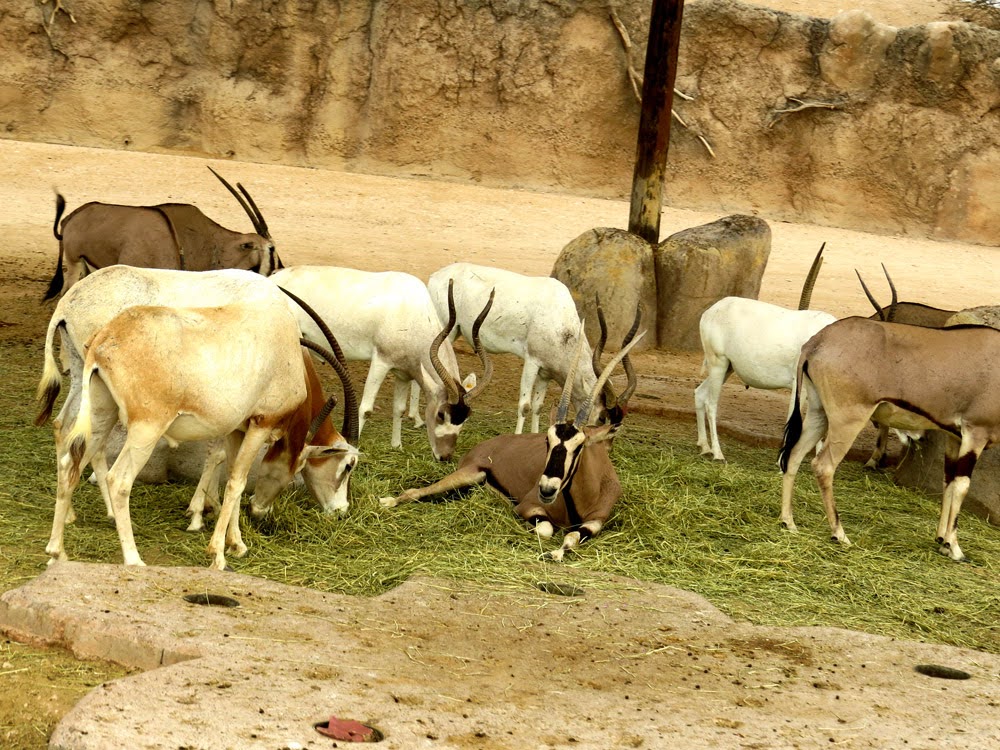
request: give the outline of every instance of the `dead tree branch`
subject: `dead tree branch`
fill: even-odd
[[[643,77],[635,68],[632,63],[632,43],[627,29],[615,10],[613,5],[608,11],[612,22],[619,34],[625,51],[627,75],[637,101],[641,104],[642,99],[641,94],[643,82]],[[691,132],[704,146],[710,155],[715,159],[715,152],[705,137],[698,133],[687,124],[676,111],[672,109],[671,113],[674,119],[683,127]],[[686,101],[691,101],[695,98],[674,87],[674,95]]]
[[[51,14],[46,19],[44,8],[40,8],[43,20],[43,28],[51,41],[52,37],[51,30],[60,11],[67,15],[70,21],[75,24],[76,20],[71,10],[63,5],[61,0],[53,0],[53,6]],[[48,2],[48,0],[39,0],[40,5],[45,6]]]
[[[782,115],[798,112],[808,109],[815,108],[832,109],[830,110],[842,109],[845,103],[841,100],[830,101],[804,100],[793,97],[786,97],[786,102],[796,103],[794,106],[783,109],[776,109],[771,112],[767,126],[770,129]]]

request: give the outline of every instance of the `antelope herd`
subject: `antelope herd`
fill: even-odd
[[[601,337],[592,351],[580,315],[589,300],[577,300],[559,280],[458,262],[434,272],[427,282],[398,271],[370,272],[334,266],[283,266],[262,213],[241,183],[235,188],[212,170],[248,214],[255,231],[249,235],[225,229],[187,203],[136,207],[89,202],[62,219],[66,201],[58,193],[54,233],[59,242],[59,261],[44,300],[59,297],[47,329],[36,425],[49,421],[66,372],[70,390],[53,422],[58,487],[48,553],[50,560],[65,559],[64,526],[73,520],[72,495],[88,463],[118,532],[125,565],[143,565],[133,534],[128,499],[137,475],[160,442],[208,441],[207,458],[189,508],[192,530],[200,529],[205,508],[216,503],[225,466],[225,489],[208,549],[215,569],[247,551],[240,532],[240,503],[255,459],[260,460],[249,510],[255,518],[268,513],[278,493],[298,474],[324,513],[345,513],[349,509],[350,479],[362,456],[358,443],[385,377],[393,373],[391,447],[401,448],[404,411],[425,428],[433,457],[451,461],[474,400],[490,385],[494,353],[513,353],[523,360],[514,432],[487,439],[468,450],[454,471],[427,485],[379,499],[384,508],[485,482],[508,497],[516,514],[544,541],[563,528],[563,543],[546,555],[556,561],[603,529],[623,491],[610,452],[638,382],[629,352],[643,338],[641,307],[614,357],[601,366],[608,334],[600,299],[595,302]],[[863,426],[873,419],[882,431],[872,463],[880,461],[890,427],[915,438],[930,429],[948,434],[943,499],[936,537],[943,555],[964,560],[957,538],[957,519],[976,461],[985,448],[1000,438],[999,381],[992,364],[1000,358],[1000,331],[978,326],[945,327],[946,311],[895,299],[883,309],[861,282],[876,311],[872,319],[842,318],[807,308],[823,256],[819,249],[797,311],[734,296],[721,299],[704,311],[700,324],[706,377],[694,393],[700,452],[724,462],[716,429],[721,386],[734,372],[748,388],[792,389],[781,450],[781,523],[793,531],[792,498],[795,474],[809,450],[834,541],[849,545],[833,499],[833,475]],[[333,367],[341,382],[345,417],[339,431],[330,420],[337,397],[325,398],[311,352]],[[484,372],[461,375],[453,343],[460,334],[478,357]],[[550,380],[563,389],[547,430],[541,433],[541,410]],[[369,361],[368,375],[359,400],[346,365],[350,361]],[[120,424],[126,441],[109,468],[108,436]],[[626,373],[627,387],[617,394],[609,378],[619,363]]]

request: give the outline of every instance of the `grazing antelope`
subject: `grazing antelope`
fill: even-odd
[[[460,432],[470,413],[470,403],[487,386],[488,378],[477,384],[474,374],[462,381],[454,351],[447,337],[455,319],[453,314],[444,329],[423,282],[409,274],[398,272],[367,272],[349,268],[326,266],[294,266],[272,274],[271,280],[307,301],[330,326],[348,361],[367,360],[371,362],[360,404],[360,432],[373,409],[377,394],[386,376],[392,371],[395,377],[391,447],[401,448],[401,426],[410,381],[416,382],[427,397],[426,417],[427,433],[433,455],[440,460],[451,459]],[[304,335],[311,340],[321,340],[319,330],[311,319],[300,314],[299,322]],[[494,299],[489,289],[478,302],[481,317],[488,314]],[[484,367],[488,367],[485,354],[480,352]]]
[[[630,383],[613,404],[605,387],[612,371],[619,362],[628,363],[628,352],[646,332],[634,336],[640,320],[638,311],[635,323],[623,342],[622,348],[599,374],[572,421],[568,421],[572,389],[564,387],[554,420],[547,433],[505,434],[480,443],[466,454],[455,471],[428,487],[407,490],[397,497],[382,497],[379,502],[386,507],[485,482],[511,498],[515,513],[532,526],[539,539],[550,539],[556,526],[567,530],[562,545],[546,555],[553,560],[562,560],[565,553],[601,531],[621,493],[621,486],[610,458],[611,443],[625,416],[628,400],[636,385],[634,370],[626,363]],[[578,351],[567,376],[570,383],[578,363],[588,349],[581,320],[577,337]],[[612,420],[598,427],[594,423],[598,409],[598,396]],[[478,331],[474,325],[472,335],[474,348],[479,348]],[[604,328],[599,351],[603,346],[606,332]],[[599,353],[592,360],[596,365]]]
[[[837,512],[833,494],[834,473],[869,418],[903,430],[940,430],[950,436],[945,449],[944,491],[936,537],[942,553],[957,561],[965,559],[957,540],[957,518],[970,483],[971,473],[982,450],[1000,439],[1000,373],[995,366],[1000,359],[1000,331],[980,326],[958,326],[939,330],[851,317],[835,322],[815,335],[801,350],[795,389],[796,406],[787,422],[778,462],[783,473],[781,521],[785,527],[795,530],[792,512],[794,480],[801,461],[825,434],[824,444],[812,462],[834,541],[849,545]]]
[[[798,310],[791,310],[754,299],[738,297],[724,297],[702,313],[699,326],[704,356],[702,371],[707,376],[695,391],[697,443],[703,455],[711,453],[714,460],[725,461],[717,433],[717,411],[723,385],[734,372],[747,387],[769,390],[793,387],[795,379],[795,369],[801,347],[815,333],[837,319],[826,312],[807,310],[822,261],[824,243],[817,254],[805,281]],[[789,404],[789,415],[795,404]]]
[[[881,307],[856,269],[856,273],[867,298],[876,311],[868,319],[932,328],[943,328],[947,320],[957,312],[933,307],[919,303],[907,302],[898,302],[896,287],[883,264],[882,268],[888,282],[892,297],[889,305]],[[890,427],[875,421],[875,426],[878,432],[874,449],[864,468],[877,469],[884,465],[888,447]],[[911,431],[895,430],[904,448],[904,454],[914,440],[919,440],[924,434],[920,431]]]
[[[234,196],[251,220],[255,233],[240,233],[222,227],[191,204],[168,203],[151,206],[136,206],[89,202],[77,208],[60,223],[66,204],[62,194],[56,193],[56,214],[52,232],[60,243],[57,267],[43,301],[48,301],[71,287],[90,270],[121,264],[142,267],[199,271],[229,268],[251,270],[266,276],[282,266],[265,220],[249,193],[238,183],[239,193],[223,178],[209,167],[212,172]],[[63,271],[64,258],[68,269],[64,278]]]
[[[129,498],[133,480],[162,436],[172,443],[225,438],[229,469],[225,496],[208,549],[214,569],[225,569],[225,549],[240,557],[247,551],[239,530],[239,502],[253,458],[266,444],[286,440],[282,474],[289,479],[311,459],[358,451],[350,445],[310,446],[311,433],[327,416],[333,400],[310,426],[308,358],[301,349],[299,327],[285,300],[272,298],[212,307],[190,308],[135,306],[126,309],[90,338],[84,361],[79,416],[66,437],[68,451],[60,458],[61,480],[58,487],[53,532],[46,552],[54,558],[65,559],[61,533],[72,495],[85,463],[101,454],[110,431],[120,418],[128,431],[124,446],[105,478],[126,566],[144,564],[135,546],[129,510]],[[323,354],[332,365],[337,360],[331,353]]]
[[[219,306],[236,302],[293,305],[271,281],[248,271],[228,270],[197,273],[117,265],[98,270],[68,290],[59,301],[48,326],[45,343],[45,366],[38,390],[40,411],[34,423],[40,426],[48,420],[61,387],[61,378],[55,355],[55,337],[60,336],[62,357],[70,376],[69,392],[53,424],[58,465],[61,472],[67,448],[66,434],[77,418],[83,378],[83,359],[87,340],[124,310],[135,305],[184,306]],[[335,430],[327,417],[311,435],[317,446],[339,446],[345,450],[305,464],[302,470],[303,480],[326,514],[347,509],[350,472],[358,461],[357,450],[346,450],[357,442],[356,395],[346,369],[337,369],[343,383],[345,406],[343,434]],[[280,467],[289,463],[279,442],[266,453],[250,509],[256,516],[266,512],[281,489],[293,478]],[[223,446],[219,443],[210,453],[189,509],[192,519],[190,530],[201,529],[201,510],[217,492],[218,482],[215,472],[224,457]],[[321,386],[311,361],[305,361],[310,410],[303,418],[306,425],[319,414],[323,403]],[[114,515],[106,483],[107,464],[102,452],[94,457],[94,470],[110,517]]]
[[[578,368],[574,380],[566,381],[577,346],[576,338],[579,316],[569,289],[560,281],[549,277],[527,276],[502,269],[466,263],[455,263],[438,270],[430,276],[427,287],[441,320],[447,318],[448,288],[454,282],[457,324],[451,335],[452,340],[460,333],[471,346],[471,329],[482,300],[493,288],[498,294],[492,315],[481,330],[482,345],[488,353],[512,353],[523,359],[515,434],[523,432],[527,415],[531,415],[530,432],[539,432],[540,413],[549,382],[555,380],[561,388],[569,386],[574,402],[582,402],[593,386],[596,376],[586,368]],[[417,417],[419,394],[413,393],[411,397],[411,416]]]

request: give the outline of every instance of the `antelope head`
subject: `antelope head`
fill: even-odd
[[[247,190],[243,187],[241,183],[237,183],[238,191],[209,165],[210,170],[236,199],[249,217],[256,233],[261,238],[262,242],[247,242],[241,247],[248,252],[259,250],[260,257],[256,259],[256,265],[252,270],[266,276],[284,267],[276,251],[276,247],[265,220],[262,214]]]
[[[440,351],[456,323],[457,318],[453,292],[453,280],[449,280],[448,293],[449,319],[430,347],[430,361],[445,388],[445,397],[441,399],[429,398],[425,415],[432,451],[438,460],[449,460],[453,454],[461,428],[470,415],[471,409],[470,404],[483,390],[491,379],[493,366],[479,339],[480,329],[492,306],[496,290],[491,291],[488,301],[474,323],[472,331],[473,347],[485,370],[482,379],[477,383],[475,377],[471,376],[462,382],[449,372],[440,359]]]
[[[603,425],[594,425],[597,398],[600,393],[602,399],[614,398],[613,388],[606,395],[604,390],[613,369],[628,356],[629,352],[645,334],[645,330],[635,337],[635,331],[640,313],[637,311],[637,318],[632,330],[628,333],[621,349],[601,371],[592,390],[572,421],[568,421],[571,387],[564,387],[554,420],[546,435],[547,451],[545,466],[537,485],[539,499],[544,504],[551,504],[571,483],[579,467],[581,459],[587,446],[613,438],[624,417],[626,403],[634,389],[634,371],[630,372],[628,385],[621,395],[615,399],[615,407],[619,407],[617,422],[613,416]],[[572,383],[576,368],[586,349],[586,341],[581,320],[578,350],[565,383]],[[603,348],[603,344],[606,339],[606,328],[605,328],[599,348]],[[599,309],[599,320],[603,320],[603,314]],[[630,363],[626,371],[632,370]]]

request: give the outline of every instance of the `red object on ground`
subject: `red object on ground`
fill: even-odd
[[[355,720],[347,719],[340,719],[332,715],[326,725],[321,724],[316,726],[316,730],[321,734],[334,739],[355,742],[366,742],[371,740],[374,733],[372,728]]]

